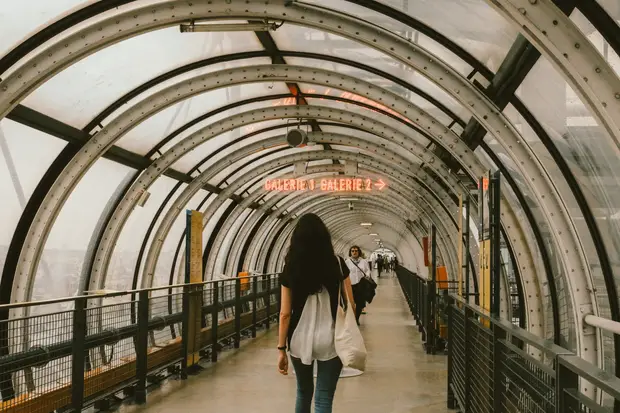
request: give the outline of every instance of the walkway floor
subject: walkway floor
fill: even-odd
[[[379,281],[378,291],[374,301],[367,309],[367,314],[362,319],[362,329],[369,355],[366,373],[357,377],[342,378],[339,382],[334,407],[334,413],[446,413],[446,379],[447,357],[442,355],[430,356],[424,353],[419,334],[407,307],[396,279],[382,277]],[[126,406],[120,409],[122,413],[148,412],[153,413],[203,413],[207,411],[222,413],[250,412],[257,413],[294,412],[296,382],[294,374],[283,376],[276,371],[276,360],[277,328],[273,328],[268,332],[253,340],[245,340],[240,350],[223,353],[218,364],[205,364],[205,370],[185,381],[172,381],[148,395],[148,403],[142,407]]]

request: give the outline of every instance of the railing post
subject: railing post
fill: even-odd
[[[267,273],[266,278],[266,285],[267,283],[266,290],[266,297],[264,301],[265,302],[266,310],[266,329],[270,329],[270,323],[271,291],[271,275]]]
[[[82,410],[84,401],[84,393],[85,385],[84,381],[85,345],[87,330],[87,320],[86,313],[87,299],[82,297],[75,300],[75,306],[73,316],[73,323],[72,346],[73,344],[72,361],[71,404],[74,411],[79,412]]]
[[[180,376],[182,380],[186,380],[188,377],[188,354],[189,334],[190,326],[189,328],[190,298],[190,287],[188,283],[183,286],[182,301],[182,306],[183,310],[182,319],[182,332],[181,355],[181,369]]]
[[[566,391],[569,390],[579,391],[579,376],[565,365],[562,361],[564,355],[557,355],[555,360],[556,370],[555,390],[556,396],[556,413],[575,412],[580,412],[578,400],[572,398],[566,398]]]
[[[506,331],[495,323],[492,324],[493,340],[493,372],[492,376],[493,384],[493,401],[494,409],[493,411],[498,412],[502,411],[504,405],[505,391],[505,385],[504,372],[502,367],[503,363],[503,353],[501,350],[502,345],[500,341],[506,340],[507,336]]]
[[[252,334],[252,338],[256,338],[257,330],[257,305],[258,283],[258,278],[253,278],[252,281],[252,293],[253,297],[252,302],[253,302],[252,315],[252,328],[251,330]]]
[[[238,276],[235,280],[235,329],[234,344],[234,348],[240,348],[241,324],[241,314],[242,310],[241,301],[241,281]]]
[[[148,335],[149,331],[148,327],[149,317],[149,292],[145,290],[139,292],[138,311],[138,327],[136,343],[136,374],[137,382],[135,396],[136,403],[141,404],[146,403],[146,385],[148,369],[148,360],[147,356],[148,346]]]
[[[218,337],[219,315],[219,282],[215,281],[212,285],[212,299],[211,322],[211,362],[217,362],[218,356],[217,349]]]
[[[451,297],[448,297],[448,308],[447,313],[448,311],[447,348],[448,348],[447,361],[447,408],[452,409],[456,408],[456,402],[454,393],[452,388],[453,378],[453,345],[450,341],[451,335],[451,330],[453,318],[453,303]]]

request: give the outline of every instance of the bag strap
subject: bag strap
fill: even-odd
[[[342,287],[343,287],[344,280],[339,281],[339,291],[338,295],[339,299],[339,302],[342,303],[345,309],[346,310],[348,306],[348,298],[346,297],[346,293]],[[342,269],[342,262],[340,257],[336,256],[337,261],[338,263],[338,267],[342,278],[344,275]]]
[[[349,260],[362,272],[363,276],[362,278],[368,278],[368,277],[364,271],[352,260]]]

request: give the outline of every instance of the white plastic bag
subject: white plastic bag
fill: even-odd
[[[346,294],[342,295],[342,282],[339,291],[339,304],[337,308],[337,312],[335,324],[335,344],[336,352],[341,360],[344,367],[349,367],[357,370],[364,371],[366,366],[367,352],[364,341],[358,326],[352,306],[348,302]],[[341,299],[345,305],[346,309],[341,305]]]

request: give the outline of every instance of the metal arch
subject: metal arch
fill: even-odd
[[[229,267],[226,269],[226,273],[231,273],[234,265],[241,266],[247,266],[246,262],[239,257],[241,244],[248,235],[249,232],[254,231],[258,232],[259,228],[255,226],[261,226],[256,222],[263,218],[258,213],[253,219],[248,221],[245,227],[240,231],[236,241],[229,250],[229,254],[233,255],[233,261],[229,263]],[[268,210],[276,204],[284,200],[286,196],[284,193],[271,198],[268,202],[261,206],[261,209]],[[288,206],[292,204],[300,202],[300,197],[292,197],[277,208],[279,210],[286,211]],[[265,219],[262,223],[271,215],[276,214],[277,210],[264,215]],[[319,196],[309,197],[313,200],[318,197]],[[404,215],[406,211],[401,211]],[[311,202],[309,199],[307,203]],[[249,249],[250,245],[246,248]]]
[[[284,255],[282,251],[286,246],[289,241],[290,235],[294,228],[294,226],[289,224],[289,227],[287,228],[286,235],[282,234],[277,241],[275,249],[278,253],[270,257],[269,270],[275,270],[278,266],[280,261]],[[328,218],[323,218],[324,221],[329,228],[331,220],[328,220]],[[338,230],[331,227],[330,230],[333,236]],[[376,218],[384,218],[384,216],[378,214],[375,210]],[[336,241],[334,247],[339,249],[338,245],[342,242]],[[356,220],[358,215],[354,215],[350,219]],[[352,214],[348,211],[343,211],[344,214]],[[389,225],[384,223],[381,225],[386,225],[389,229]],[[349,244],[342,244],[345,245],[350,245],[350,241]],[[392,228],[393,232],[396,230]],[[335,219],[332,215],[332,219]]]
[[[337,20],[336,16],[334,16],[330,13],[320,12],[319,15],[325,17],[325,16],[329,17],[329,22],[324,24],[318,25],[315,20],[316,19],[309,19],[305,22],[308,23],[312,22],[314,27],[321,27],[329,31],[331,31],[342,34],[348,37],[356,38],[356,36],[355,36],[350,33],[348,33],[346,29],[338,30],[334,27],[330,27],[328,23],[333,23],[332,19],[333,20]],[[279,5],[273,4],[272,5],[268,5],[268,7],[267,8],[263,7],[263,12],[267,12],[268,13],[263,13],[263,16],[265,14],[269,15],[271,13],[269,13],[272,8],[275,9],[282,6],[283,5]],[[360,28],[361,23],[358,21],[354,22],[348,21],[345,18],[344,23],[354,23],[353,25],[353,29],[358,28]],[[416,49],[416,53],[413,54],[415,55],[419,53],[423,56],[422,59],[424,59],[428,56],[431,56],[425,53],[422,53],[421,49]],[[365,27],[364,30],[359,29],[361,30],[359,31],[367,31],[368,33],[364,33],[360,36],[363,43],[364,35],[365,34],[372,34],[368,32],[370,29],[370,27]],[[379,41],[375,38],[373,40],[381,45],[380,49],[385,50],[386,50],[385,43],[384,45],[382,40],[382,42],[377,42]],[[141,31],[145,31],[148,30],[148,24],[146,24],[146,28],[145,29],[145,25],[140,26],[140,22],[139,24],[138,22]],[[292,8],[288,7],[284,8],[280,10],[289,11],[289,12],[286,17],[289,17],[291,13],[290,12]],[[83,49],[82,53],[76,53],[76,55],[81,56],[82,56],[87,53],[88,49]],[[391,53],[389,50],[388,53],[394,56],[399,54],[395,52],[395,47],[391,47],[391,51],[396,53]],[[311,12],[310,11],[306,6],[306,8],[302,8],[303,12],[307,15]],[[124,24],[120,25],[122,26],[115,26],[118,27],[122,27],[119,30],[123,31],[123,29],[130,29],[127,27],[123,27],[126,25]],[[49,75],[53,70],[46,70],[44,67],[43,71],[47,74]],[[158,24],[161,25],[165,25],[165,23],[160,19],[158,19]],[[380,37],[388,37],[386,33],[379,33]],[[377,37],[375,36],[369,36],[368,38],[368,42],[365,42],[372,45],[372,43],[370,43],[370,38]],[[481,97],[478,93],[478,99],[481,99],[483,103],[485,103],[483,97]],[[301,20],[305,19],[305,14],[304,16],[297,16]],[[434,63],[438,63],[434,61],[433,61],[432,57],[429,60],[431,64]],[[179,4],[177,11],[182,8],[183,4]],[[106,42],[102,40],[102,44],[98,44],[98,46],[102,46]],[[143,14],[139,13],[134,15],[138,16],[136,18],[141,16]],[[433,77],[433,75],[429,72],[425,72],[431,77]],[[446,74],[450,74],[449,68],[447,68],[446,73]],[[399,60],[403,60],[403,56],[398,56]],[[583,254],[581,254],[582,262],[583,262],[585,258],[584,259]],[[244,5],[248,8],[248,9],[253,8],[248,5]],[[495,118],[492,113],[490,117],[491,119]],[[122,35],[118,35],[119,39],[120,38],[124,37]],[[69,39],[65,40],[68,41],[67,45],[73,42],[69,42]],[[151,7],[151,11],[153,11],[157,12],[159,10],[153,10]],[[5,92],[9,90],[9,87],[5,85],[3,85],[7,87],[7,89]],[[93,50],[97,48],[96,47],[92,47],[92,44],[91,47]],[[70,40],[77,40],[77,38],[73,38]],[[65,64],[69,62],[63,61],[64,65]],[[570,231],[571,227],[567,228],[566,229]],[[165,19],[165,15],[160,16]],[[342,16],[338,16],[342,21]],[[578,244],[578,240],[574,240],[576,244],[577,242]],[[475,98],[472,102],[473,105],[475,101]],[[582,252],[581,249],[575,249],[577,250]],[[86,46],[82,44],[82,45],[79,46],[87,47]],[[573,265],[573,267],[578,267],[577,265]],[[174,2],[170,2],[167,4],[171,4]],[[252,2],[251,6],[255,6]],[[228,9],[229,13],[232,9]],[[126,23],[123,19],[122,23]],[[19,68],[16,72],[20,72]],[[33,73],[32,72],[31,76],[36,74]],[[438,73],[434,73],[434,75],[438,75]],[[142,11],[146,11],[147,10],[141,9]],[[69,60],[76,60],[74,59],[66,59]],[[90,39],[86,41],[93,41]],[[473,91],[475,96],[476,92],[474,91]],[[7,81],[12,79],[8,78]],[[293,8],[297,10],[297,7]],[[313,12],[316,14],[316,10]],[[134,14],[137,11],[133,11]],[[121,16],[117,16],[118,19]],[[348,30],[351,27],[347,27]],[[138,30],[134,28],[133,28],[133,30]],[[395,41],[395,38],[391,39]],[[402,44],[403,47],[406,44]],[[29,78],[29,76],[26,76],[26,78]],[[487,123],[485,126],[489,126]],[[176,21],[180,20],[181,19],[177,19]],[[29,82],[23,82],[26,83],[31,83]],[[103,37],[105,38],[105,33]],[[35,75],[35,80],[36,80],[36,76]],[[239,13],[243,14],[243,12]],[[121,22],[121,20],[117,21]],[[72,49],[68,47],[66,48]],[[14,93],[10,94],[14,95]],[[19,100],[19,96],[17,99]],[[303,17],[304,19],[300,18]],[[403,61],[407,62],[406,60]],[[438,80],[433,79],[436,81]],[[182,11],[181,14],[183,14]],[[152,18],[152,16],[149,17]],[[108,28],[107,25],[106,28]],[[410,55],[409,58],[411,58]],[[58,56],[57,59],[59,59]],[[484,121],[483,124],[485,124]],[[86,35],[85,38],[87,37]],[[107,40],[109,39],[104,39]],[[65,59],[60,59],[63,60]],[[417,59],[412,59],[415,60]],[[46,65],[41,65],[44,66]],[[43,79],[38,79],[41,80]],[[490,128],[493,129],[495,128]],[[558,227],[560,226],[559,224]]]
[[[488,0],[486,1],[508,20],[513,23],[528,40],[551,62],[556,66],[583,101],[590,109],[599,124],[605,128],[616,151],[616,156],[620,156],[620,80],[615,72],[591,43],[571,20],[550,0],[540,0],[533,2],[529,0]]]
[[[275,240],[274,249],[276,252],[276,254],[272,254],[269,258],[269,262],[267,264],[268,271],[275,271],[277,267],[279,262],[283,258],[284,254],[282,252],[286,245],[289,241],[290,235],[294,229],[294,224],[296,223],[296,219],[286,224],[286,228],[284,232]]]
[[[263,255],[259,251],[257,255],[254,259],[254,261],[251,261],[250,264],[255,266],[262,262],[262,263],[266,264],[268,258]],[[417,209],[416,205],[412,203],[412,200],[405,198],[400,192],[395,192],[395,198],[403,198],[398,200],[398,202],[406,204],[412,204],[412,207],[412,208]],[[270,239],[270,235],[266,234],[267,238],[264,242],[270,245],[275,241],[272,234]],[[297,204],[296,208],[306,208],[312,204],[312,200],[307,203],[302,205]],[[278,230],[271,230],[271,234],[281,232]],[[294,213],[290,212],[287,216],[294,215]],[[280,226],[285,224],[285,222],[281,222]],[[390,188],[389,187],[390,191],[394,188]]]
[[[398,234],[393,229],[381,226],[380,226],[382,233],[387,233],[387,239],[381,241],[388,247],[400,253],[401,257],[405,256],[409,262],[418,263],[418,260],[414,252],[414,244],[419,244],[419,241],[416,240],[416,236],[410,233],[408,234]],[[354,241],[357,239],[351,234],[347,234],[349,235],[346,240],[342,239],[337,243],[339,249],[341,245],[344,249],[354,243],[361,244],[362,247],[365,246],[371,251],[377,247],[372,245],[373,241],[366,241],[366,245],[364,245],[364,241]],[[398,242],[391,240],[399,238]],[[404,246],[405,252],[401,252]],[[404,264],[402,258],[400,263]]]
[[[278,231],[270,238],[275,244],[274,250],[278,253],[273,254],[269,257],[264,257],[265,263],[270,271],[274,268],[274,260],[277,261],[278,257],[282,257],[281,251],[283,247],[283,243],[287,240],[290,234],[295,227],[289,224],[296,222],[294,220],[293,222],[283,223],[279,226],[285,231],[283,232]],[[333,237],[333,232],[331,228],[330,231],[331,232]]]
[[[456,278],[456,271],[458,267],[457,262],[456,249],[451,241],[450,236],[446,237],[446,233],[440,233],[437,239],[441,257],[442,257],[444,263],[448,269],[448,274],[452,280]],[[372,216],[374,213],[372,209],[362,208],[360,209],[368,216]],[[363,230],[359,228],[351,230],[353,234]],[[349,212],[349,211],[342,210],[343,215]],[[348,226],[342,223],[342,228],[344,229]],[[406,230],[410,230],[405,226]]]
[[[96,157],[97,149],[98,148],[94,145],[99,145],[99,150],[101,150],[101,147],[107,145],[109,141],[110,142],[114,142],[114,138],[110,139],[104,139],[104,142],[97,142],[97,139],[93,138],[93,140],[88,143],[92,143],[88,157],[92,157],[93,152],[94,152]],[[100,137],[105,137],[105,135],[109,133],[108,129],[110,128],[107,128],[100,132],[97,136]],[[134,119],[127,119],[127,117],[131,118],[135,117],[128,113],[125,117],[125,122],[130,121],[130,122]],[[83,167],[81,168],[77,167],[79,168],[74,168],[75,175],[76,176],[79,175],[79,169],[83,170],[85,168]],[[153,99],[149,99],[148,105],[149,104],[150,106],[153,101]],[[120,129],[116,129],[117,132],[121,131],[125,126],[123,126]],[[354,83],[356,82],[351,77],[350,80]],[[191,87],[190,85],[190,90],[186,92],[191,94]],[[113,122],[112,125],[118,124],[118,122]],[[90,149],[85,148],[84,151],[88,151]],[[273,66],[268,67],[272,70],[273,70]],[[49,211],[56,208],[51,208],[47,210]],[[137,116],[137,110],[134,110],[134,113],[135,111]],[[455,137],[455,140],[458,140],[458,137]],[[291,68],[287,68],[286,71],[287,71]],[[372,88],[372,85],[368,87]],[[353,87],[353,90],[355,90],[355,87]],[[59,197],[59,199],[60,199],[64,197]],[[48,214],[49,217],[52,214]],[[243,70],[247,70],[245,69],[240,69]],[[38,221],[41,222],[45,222],[43,221]],[[410,106],[412,105],[408,105],[406,106]],[[153,111],[151,107],[151,111]],[[187,86],[187,85],[188,84],[184,85]],[[136,109],[135,106],[134,109]],[[237,71],[239,70],[238,68]],[[205,80],[207,79],[202,79]],[[144,117],[143,115],[142,118]],[[86,153],[88,152],[83,152]],[[74,176],[74,175],[70,175],[73,176]]]
[[[177,199],[170,211],[173,215],[175,211],[179,211],[186,203],[197,189],[201,187],[203,182],[205,182],[217,173],[224,166],[230,164],[243,157],[248,153],[254,152],[258,149],[268,147],[282,143],[282,137],[275,137],[249,145],[234,153],[229,157],[215,164],[208,170],[204,171],[199,180],[192,183],[185,191],[182,196]],[[340,141],[351,139],[343,135],[321,133],[313,136],[321,138],[319,140],[331,142],[330,137]],[[164,239],[167,229],[164,232],[156,234],[155,239],[160,240]],[[163,222],[168,222],[168,218],[165,218]],[[163,224],[161,228],[166,228]]]
[[[238,249],[233,259],[233,261],[237,266],[236,272],[240,272],[244,270],[243,264],[244,264],[248,255],[249,250],[250,246],[254,240],[258,231],[270,215],[264,214],[259,217],[257,221],[253,221],[249,233],[241,234],[238,238],[242,238],[244,241],[243,245],[238,247]],[[248,271],[250,268],[245,267]],[[258,216],[258,213],[253,214]]]
[[[208,126],[198,131],[177,144],[156,161],[143,175],[140,181],[124,199],[124,204],[118,209],[128,214],[138,197],[160,173],[164,169],[175,161],[179,157],[210,137],[220,133],[224,130],[231,130],[233,123],[235,127],[248,122],[253,124],[257,118],[261,120],[288,117],[321,117],[321,111],[327,111],[328,117],[346,120],[350,123],[354,122],[370,132],[376,134],[381,133],[387,137],[402,136],[401,141],[405,142],[407,138],[396,130],[364,116],[353,114],[349,112],[330,108],[324,108],[308,106],[300,107],[282,107],[266,109],[261,109],[236,115]],[[114,220],[117,227],[124,222],[125,218]],[[112,246],[114,237],[109,235],[107,244]],[[106,246],[102,244],[100,251],[106,250]],[[371,123],[366,127],[364,122]],[[233,121],[239,119],[239,124]]]
[[[264,141],[263,140],[263,144],[266,146],[269,146],[267,145],[266,145]],[[318,136],[322,136],[319,134],[315,135]],[[334,133],[333,136],[336,136]],[[344,137],[345,139],[347,138],[345,137]],[[277,139],[276,140],[277,142]],[[342,139],[341,140],[342,142]]]
[[[348,152],[324,151],[314,151],[300,155],[295,154],[279,158],[263,165],[256,167],[254,171],[248,172],[249,176],[245,176],[237,181],[224,191],[234,191],[252,176],[258,171],[263,171],[268,170],[274,166],[271,165],[280,165],[295,161],[305,160],[330,159],[358,160],[365,164],[377,164],[372,158]],[[377,169],[392,173],[391,177],[395,180],[399,180],[405,183],[409,181],[408,185],[414,184],[414,181],[408,180],[406,176],[398,177],[398,171],[389,167],[389,169],[383,169],[380,163]],[[213,272],[215,261],[218,255],[219,246],[215,248],[215,252],[209,260],[207,268],[207,272]],[[254,197],[263,193],[262,191],[258,191],[243,202],[248,203],[252,202]],[[228,222],[234,222],[235,215],[232,215]],[[221,237],[218,238],[220,242],[216,241],[216,245],[221,245]],[[205,221],[207,218],[208,213],[205,213]],[[224,234],[229,230],[223,230]]]
[[[523,107],[521,108],[517,107],[517,110],[522,113],[527,112],[527,109]],[[351,64],[355,67],[358,67],[358,65],[353,64],[355,62],[348,62],[348,64]],[[591,212],[588,213],[584,212],[584,216],[591,216]],[[599,251],[599,257],[600,257],[602,249],[598,248],[597,247],[597,251]],[[542,250],[541,253],[545,252],[544,251],[544,246],[541,246]],[[287,52],[292,55],[297,53],[295,52]],[[590,230],[593,234],[593,237],[597,238],[595,236],[591,228]],[[517,192],[518,192],[518,188],[512,188]],[[326,56],[326,59],[330,61],[329,56]],[[609,288],[608,289],[609,291],[613,291],[613,289]],[[409,84],[409,88],[411,91],[411,87]],[[515,105],[518,103],[513,101]],[[566,174],[563,170],[563,172],[566,177]],[[404,16],[408,18],[410,16]],[[320,57],[322,55],[318,55],[320,59]],[[612,301],[611,298],[610,296],[610,301]],[[485,74],[485,76],[487,76],[488,77],[489,76]],[[305,56],[308,57],[312,57],[310,56]],[[402,12],[400,15],[402,16]],[[298,54],[302,54],[304,53],[300,53]],[[347,64],[347,62],[343,63]],[[540,133],[538,133],[539,135],[540,137]],[[550,284],[551,286],[554,284]],[[557,315],[555,318],[557,319]],[[603,260],[603,258],[600,259]],[[556,161],[557,163],[557,158]]]
[[[121,107],[128,101],[147,91],[154,86],[162,82],[173,78],[177,76],[215,63],[226,62],[250,58],[271,56],[270,51],[262,50],[258,51],[237,53],[215,57],[194,62],[168,72],[137,87],[120,98],[98,115],[86,126],[84,130],[91,130],[104,121],[108,116]],[[279,54],[285,57],[295,57],[317,59],[347,65],[380,76],[406,88],[435,106],[449,117],[464,126],[465,122],[459,118],[453,111],[428,93],[402,79],[381,70],[360,62],[352,61],[344,58],[319,53],[279,50]],[[208,113],[177,129],[157,144],[147,155],[151,155],[175,136],[200,121],[203,116],[212,116],[230,108],[231,104]],[[289,97],[294,97],[294,94],[284,94],[274,95],[274,99]],[[304,93],[304,97],[315,97],[315,95]],[[249,103],[257,98],[253,98],[243,101]],[[267,100],[266,96],[261,98]]]
[[[403,199],[398,202],[401,202],[403,206],[402,208],[407,208],[407,205],[412,203],[412,200],[406,198],[406,196],[402,193],[406,193],[409,191],[406,189],[403,190],[399,190],[397,193],[396,191],[394,196],[392,196],[392,202],[394,202],[394,200]],[[296,201],[302,197],[300,196],[299,196],[294,199],[291,200],[296,203],[296,207],[300,207],[308,205],[306,202],[304,205],[298,205],[300,204]],[[391,187],[390,186],[389,191],[391,191],[395,188]],[[445,216],[449,219],[449,214]],[[412,206],[417,209],[417,207],[413,206],[414,204]],[[457,222],[453,220],[453,223]]]
[[[373,217],[373,215],[366,214],[365,211],[370,211],[370,209],[365,209],[362,214],[356,215],[351,213],[351,211],[346,211],[341,208],[327,209],[323,214],[322,218],[330,230],[335,245],[350,245],[360,236],[365,235],[359,225],[355,225],[356,221],[359,222],[359,217]],[[396,245],[399,242],[403,242],[410,243],[405,237],[405,233],[409,231],[399,232],[398,229],[379,221],[378,225],[383,233],[388,232],[388,237],[383,240],[386,244]],[[355,243],[360,243],[363,241],[355,241]]]
[[[434,210],[438,211],[440,209],[437,208]]]
[[[444,229],[443,226],[443,221],[436,221],[431,218],[432,214],[429,217],[430,220],[435,222],[438,226],[439,231],[442,235],[447,234],[447,237],[450,238],[450,233],[448,229]],[[313,204],[311,203],[304,203],[303,205],[299,205],[298,208],[303,210],[307,210],[309,208],[313,206]],[[385,205],[388,209],[390,208],[390,204]],[[376,198],[374,202],[379,202]],[[302,213],[297,211],[296,211],[295,213]]]
[[[247,268],[253,267],[253,255],[256,248],[261,245],[260,239],[259,241],[257,236],[256,238],[251,244],[249,248],[253,249],[252,250],[252,254],[243,261],[239,258],[240,263]],[[286,210],[288,204],[296,203],[299,199],[299,196],[294,198],[290,199],[281,206],[280,205],[279,209]],[[269,226],[270,223],[265,223],[263,234],[267,237],[274,228]],[[307,204],[309,204],[321,196],[315,196],[313,197],[308,197],[312,199],[306,201]],[[277,223],[277,217],[272,220],[274,227]],[[271,216],[266,217],[270,218]]]
[[[404,234],[408,233],[413,236],[414,240],[421,246],[421,241],[416,239],[418,235],[413,233],[405,226],[405,231],[398,231],[394,228],[394,234],[400,236],[405,239]],[[334,228],[335,232],[339,230],[338,226],[340,226],[344,229],[350,224],[346,224],[345,225],[346,221],[338,222]],[[324,214],[329,214],[334,208],[324,208],[321,213]],[[355,225],[355,229],[351,230],[354,232],[363,231],[358,225]],[[342,236],[338,235],[338,241],[347,244],[348,241],[342,241]],[[406,240],[408,244],[411,240]],[[326,222],[328,218],[326,216],[325,220]],[[414,260],[417,261],[417,258],[414,257]],[[349,218],[353,221],[353,217]],[[389,237],[388,240],[389,243]]]
[[[251,252],[246,260],[243,264],[245,267],[249,267],[253,266],[254,258],[254,253],[256,245],[260,245],[263,239],[263,235],[266,235],[269,231],[269,225],[277,220],[278,216],[272,213],[268,220],[264,225],[264,231],[258,233],[258,235],[256,238],[256,244],[250,246]],[[280,210],[287,211],[291,206],[295,207],[299,207],[301,202],[304,202],[306,206],[312,202],[320,197],[320,195],[316,195],[312,196],[308,196],[309,200],[305,200],[305,198],[300,196],[292,197],[277,207]],[[280,202],[284,199],[280,198],[281,199],[276,199],[276,202]],[[364,195],[363,197],[365,198],[368,196]],[[403,212],[403,216],[407,214]]]

